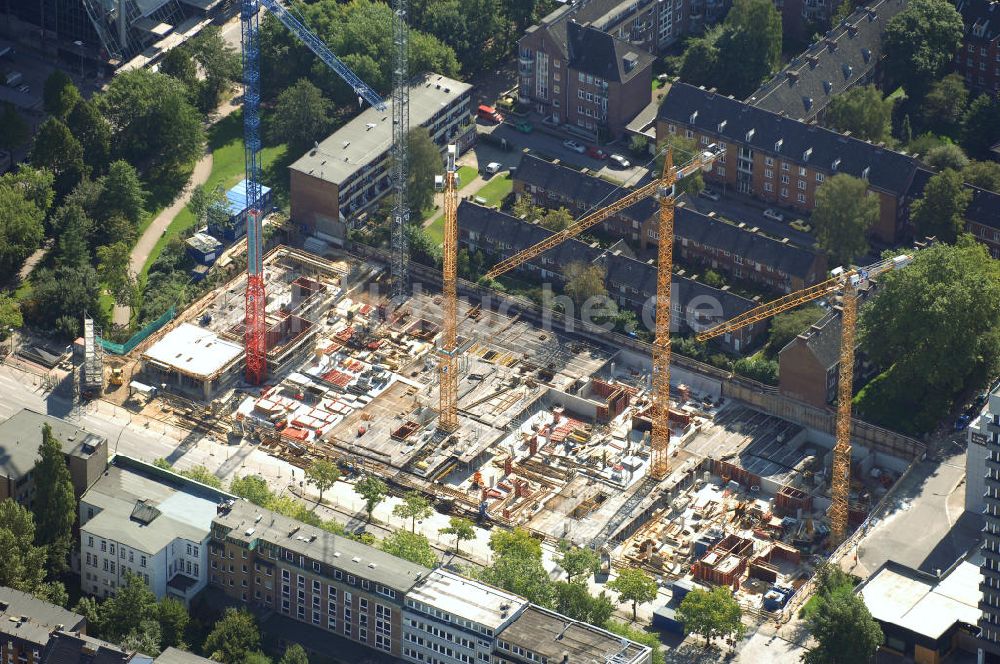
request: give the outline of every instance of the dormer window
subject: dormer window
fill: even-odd
[[[689,124],[695,124],[697,119],[698,113],[697,109],[689,116]]]
[[[753,137],[755,133],[755,129],[751,128],[746,134],[746,136],[745,140],[749,142]]]
[[[774,151],[776,152],[780,152],[783,144],[783,139],[780,139],[774,143]]]
[[[838,157],[833,161],[831,165],[831,169],[835,171],[837,170],[842,160]]]
[[[813,150],[811,147],[805,150],[803,154],[803,158],[802,158],[804,162],[808,162]]]
[[[727,120],[722,120],[717,126],[717,133],[721,134],[724,130],[726,126],[727,122]]]

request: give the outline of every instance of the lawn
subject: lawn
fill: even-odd
[[[443,215],[441,215],[436,218],[428,225],[423,229],[424,233],[437,245],[443,245],[444,221]]]
[[[478,173],[476,169],[471,166],[464,165],[459,167],[458,173],[459,181],[459,185],[458,189],[460,190],[472,182],[477,177]]]
[[[502,176],[497,175],[488,183],[478,191],[477,196],[485,200],[487,206],[493,206],[498,205],[506,196],[512,192],[513,185],[509,173],[506,173]]]
[[[204,186],[210,190],[220,185],[226,191],[243,179],[245,166],[244,159],[242,115],[238,113],[233,113],[212,127],[209,134],[209,146],[212,151],[213,163],[211,172]],[[194,226],[196,220],[190,208],[185,207],[175,218],[164,234],[158,239],[143,268],[140,278],[144,280],[149,269],[169,241]],[[266,174],[271,166],[283,160],[286,154],[287,145],[265,146],[261,152],[261,168]]]

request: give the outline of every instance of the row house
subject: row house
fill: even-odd
[[[518,44],[518,69],[519,75],[518,98],[522,106],[541,115],[548,122],[565,128],[570,132],[593,141],[621,136],[629,123],[652,99],[652,65],[654,57],[643,48],[617,38],[591,25],[575,20],[572,16],[574,8],[568,5],[558,9],[540,24],[529,28]]]
[[[965,231],[972,235],[976,240],[985,245],[993,258],[1000,259],[1000,193],[982,189],[971,185],[965,184],[966,189],[971,192],[970,201],[964,213]],[[921,197],[927,183],[934,173],[922,167],[917,170],[907,197],[908,206]]]
[[[958,0],[956,7],[962,17],[964,25],[964,34],[954,61],[955,70],[963,76],[968,87],[975,91],[989,94],[995,97],[1000,95],[1000,3],[996,0]]]
[[[600,265],[605,269],[605,285],[608,295],[619,306],[633,311],[642,325],[652,330],[655,313],[657,285],[657,267],[650,262],[640,261],[616,251],[610,251],[572,239],[566,241],[524,265],[521,271],[542,281],[551,280],[561,284],[565,267],[574,261]],[[459,243],[470,251],[481,250],[492,262],[508,257],[552,235],[550,230],[492,209],[463,200],[458,209]],[[672,330],[683,335],[689,335],[729,319],[754,307],[758,303],[724,289],[717,289],[675,273],[672,278],[671,297]],[[719,338],[720,345],[735,352],[753,345],[767,329],[767,322],[760,322]]]
[[[905,224],[904,201],[917,167],[915,161],[909,156],[817,126],[773,113],[703,88],[677,82],[669,91],[660,107],[656,127],[657,142],[661,143],[671,136],[684,136],[706,146],[712,143],[726,144],[726,154],[717,161],[713,171],[705,174],[705,179],[766,202],[808,213],[816,206],[815,191],[828,178],[842,172],[861,179],[868,184],[868,195],[878,197],[879,217],[870,233],[885,243],[894,243],[900,239]]]

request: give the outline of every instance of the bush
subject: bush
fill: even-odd
[[[738,374],[769,385],[777,385],[778,377],[778,362],[766,359],[742,358],[733,363],[733,371]]]

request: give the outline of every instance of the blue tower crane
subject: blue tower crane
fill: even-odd
[[[247,216],[247,278],[244,340],[246,359],[246,378],[250,384],[261,385],[266,373],[266,298],[262,259],[262,216],[260,208],[261,182],[260,149],[260,64],[259,13],[262,6],[272,13],[296,37],[350,86],[360,98],[380,110],[386,110],[386,102],[334,54],[287,9],[276,0],[242,0],[241,11],[242,35],[243,98]]]

